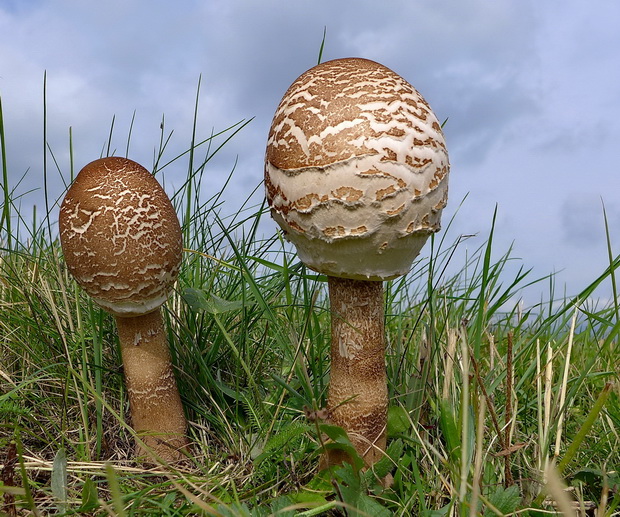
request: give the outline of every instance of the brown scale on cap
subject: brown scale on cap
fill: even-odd
[[[177,216],[167,195],[154,177],[140,165],[126,158],[110,157],[91,162],[82,169],[68,191],[62,203],[59,218],[60,238],[67,267],[81,287],[103,308],[116,317],[134,428],[147,447],[153,449],[157,457],[166,461],[177,461],[184,458],[186,422],[171,364],[160,308],[167,298],[178,276],[182,254],[182,233]],[[149,453],[138,441],[138,454]]]
[[[331,379],[328,400],[328,412],[332,421],[345,428],[359,453],[370,465],[382,456],[386,441],[387,386],[385,373],[382,282],[406,273],[430,234],[439,230],[441,212],[447,201],[449,160],[440,124],[426,101],[408,82],[385,66],[365,59],[347,58],[323,63],[302,74],[285,93],[275,113],[268,139],[265,169],[266,196],[274,218],[297,249],[299,257],[307,266],[328,276],[332,317]],[[346,459],[340,454],[331,452],[321,460],[323,467]]]
[[[79,283],[97,303],[113,314],[121,316],[146,313],[159,307],[165,300],[178,274],[182,251],[181,232],[177,216],[167,196],[155,178],[139,164],[125,158],[111,157],[91,162],[82,169],[64,199],[61,210],[60,227],[64,255],[69,269]]]
[[[274,218],[297,248],[301,260],[313,269],[326,274],[361,280],[386,280],[405,274],[427,239],[429,230],[436,231],[440,228],[441,210],[436,208],[447,195],[449,162],[443,135],[437,119],[423,97],[404,79],[386,67],[366,59],[350,58],[323,63],[301,75],[286,92],[275,114],[267,144],[265,178],[267,198]],[[367,258],[361,263],[358,255],[363,255]],[[361,222],[366,230],[360,233]]]

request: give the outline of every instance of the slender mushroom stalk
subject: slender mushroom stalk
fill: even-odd
[[[309,267],[328,276],[332,319],[331,374],[327,408],[330,420],[345,429],[356,449],[369,466],[377,461],[385,451],[388,401],[385,361],[383,281],[406,274],[430,234],[439,230],[441,212],[447,201],[448,156],[440,124],[423,97],[399,75],[375,62],[358,58],[346,58],[323,63],[302,74],[288,89],[275,113],[267,145],[265,172],[266,195],[273,217],[297,249],[300,259]],[[330,451],[322,460],[323,467],[348,459],[342,453]]]
[[[188,442],[185,435],[187,425],[173,371],[160,308],[167,298],[178,275],[182,253],[182,236],[178,219],[169,199],[155,178],[136,162],[117,156],[93,161],[81,170],[62,202],[59,219],[60,238],[67,267],[76,280],[98,305],[115,316],[121,348],[125,379],[129,398],[133,427],[138,436],[136,453],[140,456],[154,454],[156,459],[171,462],[183,460]]]

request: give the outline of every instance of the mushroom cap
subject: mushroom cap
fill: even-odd
[[[275,113],[268,139],[265,170],[266,195],[273,217],[297,249],[300,259],[313,270],[332,276],[362,280],[387,280],[407,273],[429,235],[440,229],[440,215],[447,201],[449,161],[443,134],[438,120],[425,100],[407,81],[383,65],[362,58],[344,58],[323,63],[302,74],[288,89]]]
[[[96,303],[116,316],[136,316],[152,312],[164,303],[178,275],[182,254],[182,236],[179,221],[170,200],[154,176],[136,162],[121,157],[108,157],[91,162],[82,169],[69,189],[62,203],[59,216],[60,238],[64,256],[69,271]]]

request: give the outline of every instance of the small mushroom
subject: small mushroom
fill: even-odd
[[[185,435],[187,425],[173,371],[160,308],[167,298],[178,275],[182,256],[182,234],[177,216],[167,195],[154,177],[138,163],[119,157],[108,157],[91,162],[82,169],[69,189],[61,205],[59,220],[61,246],[68,269],[82,288],[104,309],[115,316],[121,348],[125,379],[129,397],[133,428],[138,433],[137,454],[141,456],[152,450],[157,458],[167,462],[181,461],[188,442]]]
[[[331,373],[327,407],[330,420],[345,429],[356,449],[369,465],[380,459],[385,450],[388,397],[385,362],[383,281],[406,274],[430,234],[440,229],[440,215],[447,201],[449,160],[441,127],[427,102],[408,82],[388,68],[372,61],[358,58],[345,58],[323,63],[302,74],[285,93],[274,116],[267,144],[265,172],[266,195],[273,217],[297,249],[300,260],[313,270],[327,275],[332,316]],[[340,463],[348,457],[332,449],[322,460],[323,466]]]

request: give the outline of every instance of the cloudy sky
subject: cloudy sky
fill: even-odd
[[[575,294],[602,272],[607,263],[602,205],[604,201],[616,254],[620,249],[620,184],[617,158],[620,145],[620,4],[615,0],[348,0],[191,0],[172,2],[165,0],[0,0],[0,83],[10,181],[20,198],[23,213],[30,213],[34,204],[43,207],[43,76],[47,76],[47,136],[54,157],[66,178],[70,171],[69,131],[71,127],[75,171],[102,154],[115,116],[111,149],[124,156],[132,117],[135,112],[129,157],[151,168],[164,114],[166,131],[173,131],[167,154],[170,158],[189,147],[197,84],[201,77],[198,135],[204,138],[244,119],[255,118],[227,144],[208,167],[202,189],[216,191],[237,161],[234,179],[226,198],[233,214],[240,200],[261,181],[266,137],[273,113],[284,91],[297,76],[316,63],[324,29],[326,34],[324,60],[355,55],[379,61],[402,75],[423,94],[441,120],[449,119],[445,130],[451,162],[450,203],[444,214],[445,222],[458,210],[451,234],[477,234],[462,247],[473,251],[487,238],[495,206],[498,211],[495,240],[496,258],[513,245],[513,255],[537,277],[555,272],[557,288]],[[166,170],[166,187],[170,190],[186,176],[187,162],[177,161]],[[63,194],[61,177],[50,164],[48,189],[51,202]],[[275,226],[267,224],[264,232],[275,232]]]

